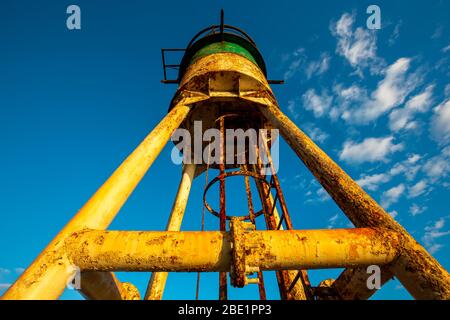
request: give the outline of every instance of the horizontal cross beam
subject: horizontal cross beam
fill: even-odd
[[[213,272],[231,271],[233,263],[233,236],[228,232],[213,231],[207,232],[156,232],[87,230],[75,233],[66,241],[66,250],[70,261],[82,271],[159,271],[182,272],[190,271]],[[398,257],[401,239],[395,232],[372,228],[357,229],[282,231],[249,231],[244,233],[242,240],[246,270],[288,270],[354,267],[366,265],[386,265]]]

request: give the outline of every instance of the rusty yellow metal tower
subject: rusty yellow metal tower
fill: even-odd
[[[140,299],[140,294],[132,284],[119,282],[113,271],[153,271],[144,299],[161,299],[168,272],[186,271],[197,272],[219,272],[219,299],[226,299],[228,273],[233,286],[240,287],[253,283],[258,285],[260,297],[265,300],[265,291],[262,271],[275,270],[281,299],[368,299],[376,289],[368,289],[366,267],[371,264],[381,266],[382,284],[395,275],[415,299],[450,299],[450,275],[424,248],[281,111],[266,77],[265,63],[253,40],[240,29],[224,24],[222,12],[221,24],[209,27],[198,33],[185,49],[176,81],[166,79],[166,67],[176,67],[165,63],[163,49],[164,83],[177,83],[178,87],[167,115],[129,156],[5,293],[1,299],[57,299],[77,270],[81,272],[81,293],[89,299]],[[202,160],[198,163],[184,163],[181,181],[165,232],[106,230],[120,209],[154,161],[175,130],[181,127],[193,133],[195,121],[202,121],[202,135],[207,129],[216,128],[220,133],[219,163],[210,165]],[[230,164],[224,161],[229,155],[225,146],[225,133],[227,129],[250,129],[278,129],[281,135],[356,227],[351,229],[327,230],[297,230],[293,227],[270,152],[274,136],[263,136],[263,144],[249,143],[244,150],[245,162]],[[210,168],[220,173],[205,187],[204,207],[219,218],[220,231],[179,231],[193,178]],[[244,176],[249,210],[247,216],[233,217],[226,213],[225,179],[231,176]],[[338,268],[346,268],[337,279],[324,281],[317,287],[312,287],[308,280],[307,269]],[[220,208],[217,212],[206,200],[206,193],[216,181],[220,186]],[[262,209],[255,213],[250,183],[254,180]],[[257,216],[264,218],[267,230],[255,230]],[[256,163],[248,161],[250,151],[256,151]],[[241,156],[233,151],[232,159]]]

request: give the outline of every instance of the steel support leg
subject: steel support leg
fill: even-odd
[[[174,202],[166,230],[169,231],[178,231],[180,230],[190,191],[196,168],[196,164],[185,164],[183,167],[182,177],[179,186],[175,201]],[[167,272],[153,272],[147,288],[145,299],[147,300],[158,300],[162,299],[168,274]]]
[[[326,154],[285,115],[273,104],[269,103],[259,109],[264,115],[276,128],[280,129],[281,134],[312,173],[356,227],[379,227],[396,231],[405,237],[405,246],[402,257],[396,264],[394,269],[397,277],[415,299],[450,299],[450,275],[426,250],[411,237],[404,228],[400,225]]]
[[[75,216],[60,232],[8,290],[3,294],[2,299],[57,299],[62,293],[68,280],[75,272],[75,266],[71,264],[64,249],[64,239],[74,232],[88,228],[93,229],[106,229],[161,151],[175,129],[179,126],[189,113],[190,107],[181,104],[173,108],[169,113],[119,167],[91,198]]]

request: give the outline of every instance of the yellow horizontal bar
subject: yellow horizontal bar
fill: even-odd
[[[87,230],[75,234],[66,242],[69,258],[74,265],[85,271],[203,271],[217,272],[222,271],[230,271],[232,247],[231,236],[225,232],[150,232],[128,231],[107,231]],[[374,264],[379,265],[387,264],[398,256],[401,240],[396,233],[378,229],[363,228],[357,229],[282,231],[251,231],[244,234],[246,266],[258,267],[262,270],[288,270],[349,267]]]

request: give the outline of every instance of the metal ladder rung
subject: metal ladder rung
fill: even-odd
[[[267,194],[265,196],[266,198],[269,197],[270,193],[271,195],[271,190],[274,186],[273,187],[274,182],[273,177],[275,176],[272,176],[268,184],[269,186]]]
[[[279,231],[282,224],[285,217],[284,213],[281,217],[277,227],[277,231],[278,229]]]
[[[294,287],[300,278],[301,274],[301,273],[300,269],[297,274],[293,280],[291,284],[288,289],[288,292],[290,292]]]
[[[274,213],[276,207],[276,203],[278,199],[278,192],[275,196],[275,198],[274,198],[271,210],[270,216],[272,216]]]

